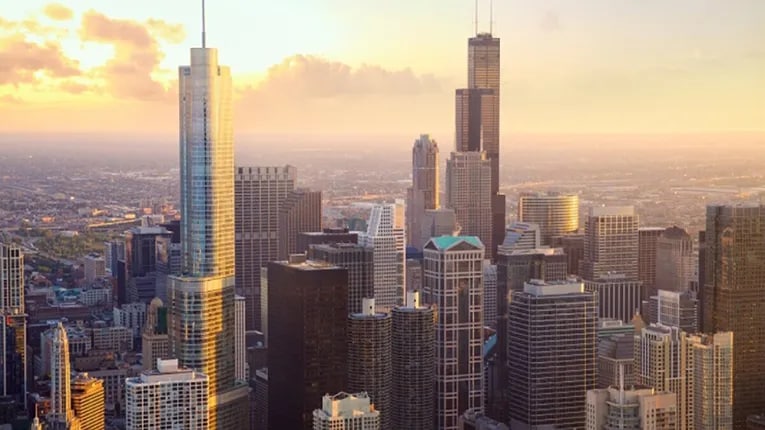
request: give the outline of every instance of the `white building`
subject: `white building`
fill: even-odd
[[[424,248],[424,303],[436,306],[438,315],[436,326],[436,428],[444,430],[458,430],[460,417],[467,409],[474,409],[477,414],[483,412],[483,357],[482,353],[483,339],[483,264],[485,248],[477,236],[443,236],[430,239]]]
[[[541,245],[541,231],[539,225],[533,223],[523,222],[515,222],[506,229],[505,237],[503,243],[499,245],[499,252],[508,255],[517,251],[529,251],[539,249]]]
[[[125,327],[131,330],[133,337],[139,337],[146,321],[147,311],[146,303],[140,302],[135,303],[129,303],[121,305],[121,307],[113,309],[113,317],[114,325],[117,326]]]
[[[326,394],[322,400],[322,409],[316,409],[313,413],[313,430],[379,430],[380,426],[380,412],[375,410],[368,397],[367,393],[350,394],[342,392],[332,396]]]
[[[51,405],[48,420],[52,425],[67,428],[71,425],[74,419],[74,415],[71,406],[71,381],[68,340],[66,328],[59,322],[52,332],[53,334],[51,353],[51,363],[50,367],[51,381]]]
[[[404,205],[398,200],[395,204],[385,204],[375,205],[372,209],[366,233],[359,234],[358,243],[373,250],[373,276],[375,304],[378,312],[389,312],[394,307],[402,304],[404,299],[406,250],[404,221]]]
[[[676,403],[676,395],[672,393],[658,393],[653,389],[629,389],[610,387],[611,388],[588,390],[586,400],[586,430],[618,429],[631,430],[673,430],[681,428],[678,424],[678,413]]]
[[[101,277],[105,277],[105,259],[101,256],[93,255],[89,255],[84,258],[84,275],[86,283],[90,283]]]
[[[172,430],[176,429],[193,430],[208,430],[208,377],[192,370],[178,367],[178,360],[158,360],[158,370],[143,372],[140,376],[126,379],[126,430]]]

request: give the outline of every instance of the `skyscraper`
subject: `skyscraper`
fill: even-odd
[[[330,430],[343,429],[366,430],[381,430],[381,414],[376,408],[368,394],[364,392],[353,394],[341,392],[334,395],[325,395],[322,399],[322,408],[313,411],[313,430]]]
[[[656,281],[657,255],[657,247],[658,239],[662,236],[666,229],[661,227],[642,227],[638,229],[638,278],[642,283],[643,300],[656,294],[657,289],[655,285]]]
[[[235,379],[242,381],[247,381],[245,334],[246,304],[245,298],[237,295],[235,298],[235,322],[234,326],[235,348]]]
[[[297,238],[300,233],[316,231],[320,230],[322,226],[322,195],[321,191],[313,191],[305,189],[297,189],[289,193],[280,207],[278,225],[279,246],[278,259],[283,260],[287,259],[289,255],[297,252]]]
[[[391,337],[391,315],[386,313],[376,313],[374,299],[364,299],[361,312],[348,315],[348,387],[350,391],[355,392],[366,391],[375,409],[380,411],[380,430],[392,430],[391,420],[392,410],[391,394],[392,384]]]
[[[656,273],[655,290],[660,290],[684,292],[690,290],[693,282],[697,280],[694,275],[694,264],[693,239],[684,229],[677,227],[669,227],[657,238],[656,247]]]
[[[483,263],[485,248],[476,236],[441,236],[430,240],[424,247],[424,301],[438,308],[436,328],[436,429],[455,430],[459,428],[459,418],[467,409],[484,410],[482,337],[483,288]]]
[[[492,220],[491,165],[484,152],[452,152],[446,166],[446,206],[454,210],[457,221],[461,228],[460,235],[477,236],[485,246],[487,250],[493,250]],[[491,252],[486,252],[489,257]]]
[[[734,333],[733,343],[735,364],[734,369],[734,428],[743,428],[748,415],[758,414],[765,410],[765,398],[760,391],[765,385],[765,311],[765,224],[765,206],[741,205],[737,206],[707,206],[705,265],[703,304],[704,332],[730,331]]]
[[[75,415],[79,421],[81,429],[96,430],[105,430],[105,397],[103,381],[99,379],[91,377],[86,373],[79,373],[72,381],[72,405]]]
[[[140,302],[149,303],[157,294],[157,258],[156,254],[158,238],[171,238],[171,233],[163,227],[134,227],[125,233],[125,257],[127,285],[127,298],[129,302]]]
[[[437,143],[426,134],[422,134],[414,143],[412,151],[412,187],[407,190],[406,214],[407,230],[407,244],[419,249],[425,244],[422,240],[425,211],[439,209],[440,205],[439,174],[439,149]]]
[[[484,120],[493,121],[493,115],[497,98],[493,89],[485,88],[464,88],[455,90],[455,143],[457,152],[484,152],[484,143],[491,145],[491,141],[497,137],[493,134],[497,131],[495,127],[484,127]]]
[[[51,348],[51,407],[48,418],[48,422],[56,429],[62,429],[67,430],[74,420],[74,415],[71,406],[71,382],[68,339],[66,330],[60,322],[53,330],[53,340]]]
[[[379,312],[389,312],[393,307],[401,304],[404,299],[406,250],[404,220],[404,208],[400,201],[395,204],[382,204],[373,206],[369,221],[367,232],[359,235],[359,244],[372,250],[373,254],[373,284],[375,304]]]
[[[606,388],[594,389],[587,392],[586,405],[587,419],[584,429],[589,430],[614,429],[625,429],[637,430],[641,429],[662,430],[674,430],[679,429],[676,395],[672,393],[659,392],[651,388],[644,388],[636,389],[624,384]]]
[[[168,359],[170,355],[170,349],[168,331],[168,320],[167,309],[159,298],[154,298],[147,311],[147,318],[142,335],[142,348],[143,360],[142,364],[144,370],[155,370],[157,367],[157,359]]]
[[[13,244],[0,243],[0,396],[12,396],[20,405],[24,406],[27,389],[27,356],[26,319],[24,295],[24,256],[20,247]]]
[[[509,367],[509,420],[511,429],[562,428],[583,428],[585,423],[585,398],[587,390],[595,388],[597,375],[597,295],[585,291],[582,283],[565,281],[546,283],[539,280],[524,284],[524,291],[514,291],[508,308],[508,361],[513,364]]]
[[[261,301],[260,268],[266,266],[268,262],[277,260],[279,249],[279,218],[281,207],[288,195],[294,191],[297,174],[296,167],[287,165],[282,167],[237,167],[235,179],[236,283],[237,294],[244,296],[246,301],[246,330],[261,330]]]
[[[434,430],[434,403],[433,405],[435,374],[435,315],[434,308],[430,306],[423,306],[420,302],[419,292],[408,292],[406,304],[393,308],[392,313],[392,420],[394,429],[411,429]]]
[[[734,333],[728,332],[722,332],[711,335],[690,336],[689,340],[693,354],[693,370],[694,374],[693,391],[694,407],[693,412],[695,429],[733,429],[733,407],[734,403],[733,382],[734,363],[733,352]]]
[[[579,227],[579,198],[577,194],[544,193],[520,195],[518,207],[518,218],[520,222],[533,223],[540,227],[541,239],[541,245],[551,246],[553,237],[574,233]]]
[[[293,255],[289,261],[273,262],[268,264],[268,373],[268,419],[270,428],[311,430],[313,421],[313,411],[319,407],[323,394],[340,392],[347,387],[347,323],[347,301],[338,298],[347,297],[348,270],[327,263],[307,260],[303,256]]]
[[[169,278],[168,293],[170,316],[169,331],[172,351],[182,366],[200,371],[207,376],[209,385],[209,428],[232,428],[248,426],[247,406],[249,387],[235,384],[234,312],[235,274],[234,147],[233,143],[232,82],[229,68],[218,64],[218,50],[206,47],[203,29],[202,48],[191,48],[191,65],[179,67],[180,139],[180,183],[182,275]]]
[[[307,256],[312,260],[325,261],[339,267],[347,268],[348,273],[348,313],[354,313],[363,312],[362,299],[374,297],[373,273],[373,250],[354,243],[333,243],[333,244],[311,245]]]

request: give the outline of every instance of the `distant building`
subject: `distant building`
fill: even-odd
[[[611,318],[621,320],[625,322],[631,321],[640,308],[641,304],[642,285],[640,281],[627,279],[624,275],[605,275],[596,280],[584,280],[585,290],[598,293],[599,318]]]
[[[483,325],[491,327],[496,327],[497,323],[497,301],[501,299],[498,298],[497,279],[497,265],[491,264],[489,260],[484,260],[483,269]]]
[[[699,323],[698,300],[694,297],[694,293],[687,291],[683,292],[673,291],[658,290],[656,295],[651,297],[644,303],[644,307],[648,323],[658,323],[667,326],[679,328],[688,333],[695,333],[699,331]]]
[[[638,229],[638,247],[639,251],[638,260],[638,277],[643,286],[643,300],[651,296],[656,294],[656,278],[658,258],[657,260],[658,239],[665,233],[666,229],[661,227],[643,227]]]
[[[638,281],[638,258],[639,254],[638,235],[638,226],[639,218],[633,207],[591,207],[585,221],[584,254],[580,269],[582,278],[586,280],[597,281],[610,275],[622,275],[626,281]]]
[[[694,274],[694,257],[693,239],[684,229],[677,227],[669,227],[658,238],[656,244],[656,273],[655,290],[659,290],[683,292],[691,290],[692,284],[698,280]]]
[[[348,228],[325,228],[320,231],[306,232],[299,233],[297,237],[297,249],[295,253],[307,253],[311,245],[329,244],[338,243],[358,243],[358,232],[350,232]]]
[[[313,430],[330,430],[343,429],[366,430],[380,430],[380,414],[371,403],[369,396],[363,392],[355,394],[350,394],[342,392],[331,396],[329,395],[322,396],[322,409],[316,409],[313,413]]]
[[[157,270],[156,240],[161,237],[169,238],[173,234],[163,227],[133,227],[125,233],[125,265],[127,284],[127,301],[132,302],[140,302],[149,303],[157,294],[156,284]]]
[[[145,430],[163,428],[182,428],[186,430],[207,430],[209,418],[208,401],[208,377],[189,369],[179,368],[177,359],[158,361],[157,370],[145,371],[138,377],[126,379],[126,430]]]
[[[461,228],[457,221],[456,215],[454,209],[444,208],[439,209],[425,210],[423,217],[420,240],[423,245],[431,238],[445,235],[450,236],[459,235]]]
[[[735,334],[731,332],[723,332],[712,335],[689,336],[689,343],[692,349],[694,378],[692,386],[693,394],[693,421],[696,429],[733,429],[734,388],[733,373],[735,368],[734,355],[734,340]]]
[[[367,231],[359,235],[359,244],[373,251],[373,284],[375,303],[379,312],[388,312],[395,306],[402,304],[404,297],[404,290],[406,283],[405,276],[406,272],[405,267],[406,256],[404,208],[400,201],[395,204],[386,204],[376,205],[372,208]]]
[[[541,231],[539,225],[533,223],[521,222],[516,222],[509,226],[506,230],[503,243],[499,245],[498,253],[507,255],[515,251],[526,251],[541,248]]]
[[[167,309],[159,298],[154,298],[148,309],[147,318],[142,335],[143,370],[156,370],[157,360],[170,358],[170,349],[168,331],[168,320]]]
[[[91,254],[85,257],[83,265],[85,281],[88,283],[92,283],[97,279],[101,277],[105,276],[105,259],[101,256]]]
[[[461,229],[460,234],[467,236],[477,236],[486,247],[488,255],[493,254],[489,251],[494,249],[492,225],[492,170],[491,163],[484,152],[452,152],[446,166],[446,207],[454,210],[457,221]]]
[[[67,334],[67,332],[61,323],[59,323],[53,330],[53,338],[51,350],[51,365],[50,369],[51,381],[51,408],[47,419],[48,423],[55,427],[61,427],[68,429],[72,424],[75,419],[72,408],[71,395],[72,393],[71,388],[70,355]]]
[[[308,254],[310,260],[325,261],[339,267],[347,269],[348,273],[348,313],[355,313],[362,312],[362,299],[374,297],[374,268],[373,264],[374,250],[354,243],[334,243],[330,244],[311,245]]]
[[[566,235],[576,232],[579,227],[579,198],[577,194],[541,193],[520,195],[518,209],[518,218],[520,222],[537,224],[540,228],[541,246],[553,246],[553,237]]]
[[[584,256],[584,234],[569,234],[562,236],[557,236],[552,238],[552,246],[556,248],[561,248],[567,257],[568,274],[577,276],[581,276],[580,263]]]
[[[24,254],[18,245],[0,243],[0,396],[10,396],[23,410],[26,403],[28,369],[27,342],[27,317],[25,307]]]
[[[676,397],[675,393],[658,392],[652,388],[625,388],[623,384],[619,386],[589,390],[586,396],[586,424],[583,428],[587,430],[616,429],[633,429],[674,430],[682,428],[679,423]]]
[[[279,240],[278,259],[283,260],[287,259],[289,255],[297,252],[297,238],[300,233],[317,231],[321,229],[322,225],[322,195],[321,191],[314,191],[303,189],[296,189],[287,194],[279,209],[278,230]]]
[[[133,337],[140,337],[146,320],[146,316],[147,304],[142,302],[137,302],[135,303],[123,304],[119,307],[113,308],[113,321],[115,326],[120,326],[125,327],[131,330]]]
[[[255,404],[254,416],[252,421],[256,430],[269,429],[268,422],[269,413],[268,398],[268,368],[262,368],[255,372],[253,396]]]
[[[436,210],[440,208],[439,171],[439,149],[437,143],[425,134],[415,141],[412,151],[412,186],[407,191],[406,218],[407,244],[420,250],[424,244],[423,237],[423,226],[426,210]]]
[[[632,330],[627,334],[612,335],[598,340],[598,388],[608,388],[614,386],[619,386],[622,382],[625,387],[630,387],[634,386],[634,336]]]

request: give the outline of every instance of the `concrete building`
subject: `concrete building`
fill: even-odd
[[[71,395],[71,381],[69,348],[67,335],[67,331],[61,323],[60,322],[53,330],[53,339],[51,351],[51,365],[50,369],[51,381],[51,407],[47,420],[49,424],[56,428],[60,428],[69,429],[75,419],[72,408]]]
[[[538,224],[523,222],[516,222],[507,227],[503,242],[499,247],[499,253],[507,255],[515,251],[528,251],[541,248],[541,230]]]
[[[518,221],[525,223],[532,223],[539,226],[542,246],[553,246],[553,237],[575,233],[579,228],[579,197],[575,194],[545,193],[530,193],[520,195],[518,206]]]
[[[585,423],[585,399],[587,390],[594,389],[597,382],[597,295],[586,291],[581,283],[566,281],[555,283],[533,281],[525,284],[524,291],[513,292],[508,311],[508,362],[513,364],[509,369],[509,426],[515,430],[546,428],[583,428]]]
[[[394,429],[410,429],[433,430],[435,414],[433,400],[434,396],[436,355],[435,354],[435,325],[436,317],[434,308],[430,306],[423,306],[420,302],[419,292],[408,292],[406,304],[392,309],[392,421]]]
[[[426,210],[435,210],[440,208],[439,148],[436,142],[427,134],[423,134],[414,143],[412,151],[412,186],[407,191],[406,216],[407,244],[420,250],[424,244],[423,237],[423,225]]]
[[[350,243],[354,244],[358,243],[358,232],[350,232],[348,228],[325,228],[320,231],[309,232],[305,232],[298,234],[297,243],[297,249],[296,253],[305,253],[309,251],[311,245],[329,244],[338,243]]]
[[[618,334],[598,339],[598,388],[606,388],[623,385],[627,387],[631,387],[635,385],[634,378],[634,337],[633,332],[632,330],[627,334]]]
[[[642,282],[635,280],[631,280],[620,274],[605,274],[597,280],[584,280],[585,290],[598,293],[599,315],[600,318],[611,318],[629,322],[639,311],[641,306],[642,288]]]
[[[294,191],[297,178],[297,168],[287,165],[279,167],[272,166],[256,167],[236,167],[234,185],[235,189],[236,293],[245,297],[247,305],[247,319],[246,330],[260,330],[261,287],[260,282],[260,269],[270,262],[278,259],[279,251],[279,219],[281,208],[290,193]]]
[[[692,292],[688,291],[683,292],[673,291],[658,290],[656,295],[650,298],[643,306],[646,316],[646,320],[650,323],[656,323],[671,327],[677,327],[687,333],[695,333],[699,331],[699,324],[698,301]]]
[[[736,361],[734,369],[734,428],[744,428],[748,415],[759,414],[765,411],[765,396],[761,395],[765,382],[765,311],[765,256],[765,206],[742,205],[738,206],[707,206],[705,269],[703,293],[703,330],[706,334],[731,330],[734,334],[734,356]]]
[[[639,256],[638,233],[638,226],[639,218],[633,207],[591,207],[585,221],[585,233],[584,254],[580,269],[582,278],[586,280],[597,281],[609,275],[620,274],[628,281],[638,281],[638,260]]]
[[[693,241],[690,235],[683,229],[675,226],[665,229],[656,241],[656,271],[655,290],[683,292],[691,290],[692,284],[698,280],[694,268],[695,259]]]
[[[459,235],[461,228],[458,223],[454,209],[440,208],[439,209],[425,210],[422,223],[420,242],[424,245],[431,238],[446,235],[450,236]]]
[[[431,239],[424,247],[424,302],[437,307],[438,315],[436,326],[436,429],[455,430],[459,428],[459,418],[466,410],[471,409],[481,412],[484,407],[482,337],[483,311],[483,262],[485,249],[479,238],[472,236],[443,236]]]
[[[657,257],[658,239],[664,233],[666,229],[662,227],[642,227],[638,229],[638,279],[643,283],[643,300],[649,297],[656,294],[656,283]]]
[[[322,409],[316,409],[313,413],[313,430],[343,430],[347,429],[362,430],[380,430],[380,411],[376,410],[369,396],[364,392],[354,394],[350,394],[343,392],[333,395],[326,395],[322,397]]]
[[[21,248],[17,245],[0,243],[0,396],[9,396],[20,406],[25,410],[28,372],[27,339],[27,315],[25,311],[25,305],[24,256]]]
[[[322,191],[313,191],[305,189],[296,189],[287,194],[279,209],[278,228],[279,241],[278,254],[278,260],[286,260],[289,255],[297,252],[297,238],[300,233],[318,231],[322,226]]]
[[[446,166],[446,207],[454,210],[460,229],[460,235],[477,236],[485,246],[487,250],[493,249],[492,215],[491,164],[484,152],[452,152]]]
[[[72,405],[74,413],[80,424],[81,429],[94,430],[105,430],[105,397],[103,381],[89,376],[87,373],[80,373],[71,381],[72,391]]]
[[[158,297],[152,300],[147,313],[147,318],[142,335],[143,370],[156,370],[156,364],[158,359],[166,359],[170,358],[170,349],[168,331],[168,320],[167,309]]]
[[[688,337],[693,357],[693,397],[694,401],[693,418],[695,429],[733,429],[734,386],[733,373],[735,368],[734,357],[734,333],[728,332],[723,332],[712,335],[701,335]]]
[[[122,304],[121,306],[113,308],[113,325],[118,326],[125,327],[131,331],[133,337],[140,337],[146,320],[147,303],[141,302],[135,302],[137,303]]]
[[[586,423],[583,428],[587,430],[617,429],[632,430],[674,430],[679,429],[676,397],[675,393],[662,393],[650,388],[634,389],[621,386],[596,389],[587,391],[586,406]]]
[[[374,299],[364,299],[361,313],[351,313],[348,317],[347,335],[348,339],[348,389],[353,392],[366,391],[372,404],[379,412],[379,430],[392,430],[392,374],[391,337],[392,322],[390,313],[376,313]]]
[[[362,299],[374,297],[374,285],[373,281],[374,273],[374,250],[354,243],[331,243],[333,244],[311,245],[308,254],[309,259],[319,261],[325,261],[333,265],[347,269],[348,273],[348,309],[349,313],[363,312]]]
[[[187,430],[205,430],[209,429],[208,378],[204,375],[192,370],[178,367],[178,360],[158,360],[157,370],[145,371],[138,377],[128,378],[125,383],[126,397],[126,408],[125,421],[127,430],[171,429],[180,428]]]
[[[347,387],[348,352],[347,323],[347,300],[339,299],[348,295],[348,270],[324,262],[306,261],[305,255],[293,255],[289,261],[269,263],[268,268],[268,378],[269,427],[274,428],[311,430],[313,421],[313,411],[320,406],[321,397],[328,392],[340,392]]]
[[[88,283],[92,283],[97,279],[105,276],[106,272],[105,271],[106,267],[104,257],[92,254],[85,256],[83,266],[85,281]]]
[[[359,244],[373,251],[373,292],[378,312],[388,312],[395,306],[402,304],[406,282],[405,277],[405,266],[406,256],[404,207],[401,201],[394,204],[387,204],[375,205],[372,209],[369,220],[367,232],[359,234]]]

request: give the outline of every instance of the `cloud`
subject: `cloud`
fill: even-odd
[[[52,77],[68,77],[80,75],[78,64],[64,55],[59,45],[54,42],[46,42],[42,44],[38,44],[27,41],[21,33],[0,40],[0,64],[4,65],[0,70],[0,85],[5,84],[17,85],[21,83],[31,83],[37,80],[36,72],[43,72]]]
[[[23,103],[23,101],[19,98],[9,94],[5,94],[5,95],[0,96],[0,104],[5,104],[18,105]]]
[[[562,27],[558,13],[551,10],[545,12],[540,21],[540,29],[546,33],[550,33],[560,31]]]
[[[146,23],[121,19],[114,19],[92,10],[84,13],[79,33],[81,40],[112,45],[114,49],[114,56],[103,66],[95,70],[96,75],[103,79],[109,92],[118,97],[132,98],[144,100],[162,100],[167,98],[168,94],[163,85],[151,77],[152,73],[158,70],[160,63],[164,56],[159,46],[160,39],[172,42],[182,40],[184,36],[182,26],[167,23],[160,20],[150,20]]]
[[[61,4],[57,3],[52,3],[45,6],[43,13],[49,18],[53,20],[60,21],[67,21],[73,19],[73,11],[65,6]]]

